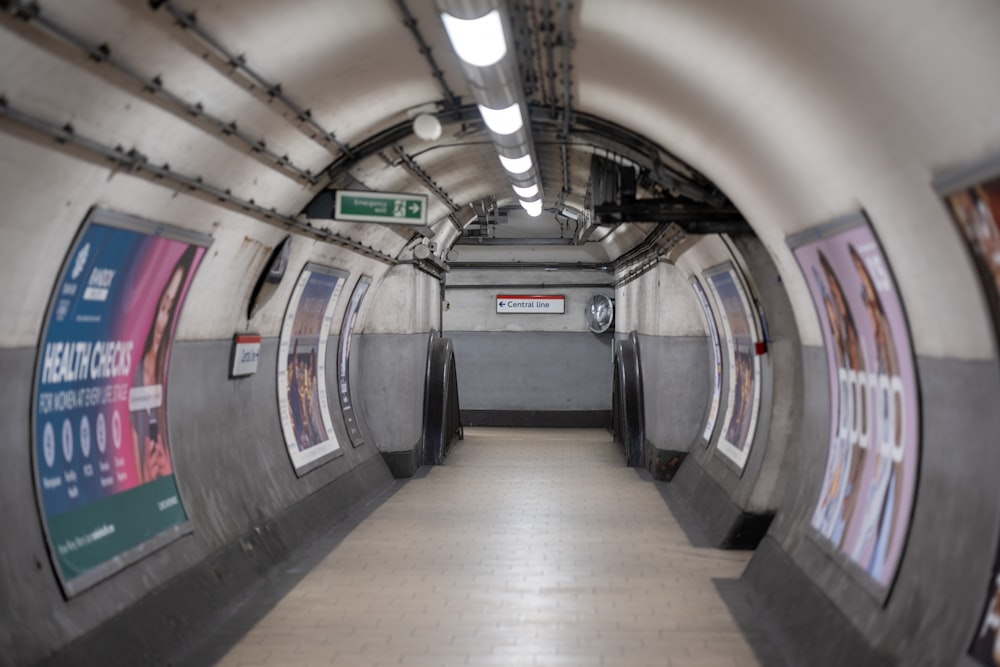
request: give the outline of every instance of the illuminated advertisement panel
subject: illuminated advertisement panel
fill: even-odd
[[[989,178],[976,177],[972,183],[949,189],[945,199],[953,219],[966,242],[968,249],[979,274],[984,293],[994,319],[994,326],[1000,330],[1000,176]],[[989,581],[985,607],[982,611],[969,653],[980,665],[1000,666],[1000,551],[996,555],[993,571]]]
[[[327,398],[325,363],[327,343],[335,309],[347,272],[313,264],[306,264],[293,290],[283,322],[279,342],[277,381],[279,412],[287,450],[297,474],[303,474],[324,462],[340,448],[334,431]]]
[[[352,401],[350,379],[350,357],[353,334],[360,308],[364,298],[371,284],[371,279],[363,276],[358,281],[353,291],[342,325],[339,340],[338,369],[338,391],[341,408],[350,441],[354,447],[364,444],[364,439]]]
[[[735,268],[729,263],[705,273],[720,311],[726,345],[729,372],[728,397],[722,432],[716,445],[717,451],[728,458],[742,470],[748,457],[755,432],[760,399],[760,361],[755,352],[755,334],[753,313]]]
[[[722,379],[722,366],[721,345],[714,317],[706,295],[697,277],[691,277],[690,282],[702,307],[710,333],[713,353],[712,380],[712,394],[707,418],[702,437],[708,443],[711,439],[717,419],[721,401]]]
[[[880,590],[889,591],[906,543],[918,474],[920,421],[917,379],[909,332],[899,295],[887,262],[864,215],[855,215],[794,237],[788,241],[804,274],[820,320],[829,371],[830,418],[826,470],[810,523],[823,539],[868,575]]]
[[[92,211],[70,251],[46,315],[36,368],[32,415],[35,481],[52,559],[66,595],[72,595],[106,577],[187,531],[188,520],[175,480],[171,440],[167,428],[168,371],[174,333],[191,281],[212,238],[105,211]]]

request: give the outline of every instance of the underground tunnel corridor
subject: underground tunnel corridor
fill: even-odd
[[[171,664],[246,667],[253,665],[481,665],[780,666],[786,664],[764,630],[763,619],[737,584],[751,552],[713,549],[697,531],[690,537],[659,494],[651,477],[621,466],[618,448],[606,430],[469,428],[446,462],[384,495],[350,528],[323,537],[279,574],[269,578],[193,651],[179,654]]]
[[[644,665],[653,652],[681,664],[1000,666],[1000,446],[1000,85],[1000,5],[990,0],[913,0],[904,8],[866,1],[724,0],[213,0],[0,0],[0,5],[0,260],[6,280],[0,294],[0,512],[0,665],[166,664],[251,590],[311,577],[291,564],[314,558],[320,583],[372,601],[339,603],[323,630],[349,656],[447,663],[446,645],[464,660],[527,657]],[[377,612],[420,566],[438,576],[442,619],[435,626],[411,598],[399,602],[400,635]],[[318,604],[306,583],[241,612],[250,643],[282,619],[287,603]],[[567,553],[554,539],[583,540],[601,523],[621,549],[599,542],[577,572],[545,570]],[[236,647],[226,660],[346,661],[335,650],[291,657],[280,652],[306,646],[278,637],[273,650]],[[504,572],[477,580],[497,537],[527,578],[516,590]],[[462,534],[433,554],[431,518]],[[482,627],[443,608],[468,603],[459,614],[512,614]],[[384,580],[353,580],[358,569],[385,563]],[[509,641],[529,618],[536,646]],[[555,462],[573,432],[580,456]],[[472,647],[479,629],[495,631],[486,648]],[[642,573],[604,569],[604,560]]]

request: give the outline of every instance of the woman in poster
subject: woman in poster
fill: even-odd
[[[1000,292],[1000,227],[996,216],[1000,216],[1000,179],[953,194],[949,199],[953,213],[978,260],[977,265],[983,275],[984,282],[993,288],[992,298],[996,299]]]
[[[814,523],[819,531],[839,548],[843,545],[858,496],[857,491],[866,456],[868,437],[867,393],[858,390],[858,378],[865,374],[865,363],[856,326],[841,285],[825,255],[820,250],[818,260],[823,273],[822,278],[814,271],[813,276],[823,298],[836,366],[837,404],[837,424],[831,445],[827,473]]]
[[[303,408],[301,398],[301,375],[297,361],[298,355],[298,339],[293,344],[293,349],[287,360],[287,371],[286,376],[287,380],[287,399],[289,407],[293,433],[296,444],[300,450],[309,447],[309,442],[304,432]]]
[[[875,425],[876,446],[874,464],[874,479],[869,483],[864,504],[860,535],[851,557],[875,578],[881,580],[890,544],[896,532],[897,511],[900,504],[904,438],[903,427],[903,389],[897,352],[889,322],[870,271],[853,245],[848,245],[850,256],[861,282],[861,294],[876,346],[876,363],[873,376],[869,376],[865,391],[870,385],[874,389]]]
[[[164,383],[171,340],[181,293],[190,273],[198,248],[189,247],[175,265],[157,300],[157,304],[133,381],[133,387],[159,387],[159,398],[154,404],[132,412],[131,417],[138,476],[141,484],[172,473],[172,464],[164,433],[166,421]]]
[[[326,433],[322,418],[320,406],[318,369],[316,349],[310,351],[306,368],[310,380],[307,397],[310,417],[309,423],[313,436],[313,443],[322,442],[326,440]]]

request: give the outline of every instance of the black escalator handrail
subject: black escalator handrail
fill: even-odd
[[[644,407],[644,401],[640,361],[637,336],[633,332],[629,339],[616,341],[614,360],[614,412],[613,416],[615,435],[615,439],[623,445],[626,464],[631,467],[641,467],[645,464]]]
[[[429,342],[425,386],[424,409],[423,450],[423,464],[440,465],[455,439],[463,437],[458,396],[457,371],[452,341],[448,338],[432,337]]]

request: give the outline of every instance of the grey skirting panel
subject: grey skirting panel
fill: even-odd
[[[381,456],[395,479],[399,479],[412,477],[422,465],[422,456],[420,443],[418,443],[411,449],[392,451],[385,451],[381,452]]]
[[[877,653],[844,615],[812,580],[807,577],[772,538],[767,536],[760,543],[741,579],[753,592],[753,607],[764,616],[763,620],[770,633],[770,638],[786,657],[788,665],[808,665],[812,667],[840,667],[851,665],[870,667],[888,667],[896,662]]]
[[[711,546],[730,549],[754,549],[766,533],[774,517],[772,513],[747,513],[737,505],[717,482],[701,467],[693,456],[687,456],[671,483],[672,489],[699,523]]]
[[[612,414],[610,410],[596,411],[557,410],[553,411],[527,410],[462,410],[461,414],[463,426],[522,427],[581,428],[611,428]]]
[[[214,615],[239,599],[260,578],[292,554],[344,520],[351,511],[361,506],[389,487],[393,483],[380,457],[372,457],[268,522],[229,544],[89,632],[37,664],[46,667],[69,665],[101,665],[107,667],[161,664],[181,646],[200,636]]]

